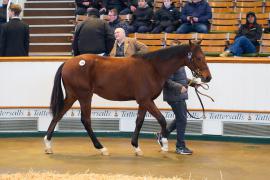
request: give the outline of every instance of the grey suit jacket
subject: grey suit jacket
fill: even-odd
[[[186,76],[185,68],[183,67],[179,68],[174,74],[173,73],[165,83],[163,91],[163,97],[164,101],[170,102],[174,102],[181,101],[188,99],[188,93],[181,93],[181,89],[183,86],[187,87],[188,83],[187,74]]]

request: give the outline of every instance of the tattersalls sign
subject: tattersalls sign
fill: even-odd
[[[194,119],[188,116],[188,121],[202,121],[204,125],[202,134],[206,133],[207,134],[217,135],[221,135],[223,126],[222,125],[223,122],[241,123],[250,124],[270,125],[270,113],[248,112],[215,112],[207,111],[205,114],[205,118],[202,118],[204,114],[200,111],[191,111],[191,114],[196,117],[200,117],[200,119]],[[43,108],[19,108],[17,109],[0,109],[0,125],[3,120],[7,121],[18,120],[33,119],[33,118],[37,119],[38,131],[46,131],[51,120],[51,114],[49,109]],[[125,132],[133,131],[135,126],[135,122],[137,115],[137,110],[111,109],[92,109],[91,113],[91,117],[96,120],[105,120],[103,119],[119,120],[119,130]],[[71,109],[65,114],[64,118],[69,118],[80,119],[81,113],[80,109]],[[173,120],[174,116],[173,112],[169,110],[162,110],[161,112],[167,120]],[[154,121],[154,118],[147,112],[145,119]],[[219,130],[212,131],[211,128],[219,126]]]
[[[205,118],[202,118],[204,114],[200,111],[190,111],[193,117],[198,117],[202,120],[217,120],[236,121],[243,122],[241,121],[258,122],[270,122],[270,113],[236,112],[205,112]],[[49,121],[51,118],[51,114],[49,109],[21,108],[23,109],[0,109],[0,118],[33,117],[46,117]],[[118,109],[120,110],[100,109],[92,109],[91,117],[96,118],[137,118],[137,110],[124,110]],[[81,113],[80,109],[70,109],[65,115],[65,117],[80,117]],[[174,119],[174,115],[172,111],[166,110],[161,110],[162,113],[166,119]],[[145,119],[155,119],[152,115],[147,112]],[[188,119],[194,119],[188,115]]]

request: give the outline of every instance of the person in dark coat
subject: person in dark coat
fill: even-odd
[[[175,8],[174,4],[172,4],[171,0],[164,0],[163,2],[163,6],[158,10],[156,12],[154,16],[154,29],[153,27],[152,33],[160,33],[163,31],[169,33],[171,33],[176,30],[176,27],[180,25],[180,20],[179,22],[180,17],[180,13],[178,9],[176,8]]]
[[[104,14],[104,11],[106,15],[109,11],[109,10],[113,9],[117,9],[118,13],[119,12],[126,8],[127,6],[127,0],[103,0],[102,2],[103,7],[101,10],[102,14]]]
[[[21,21],[19,17],[20,14],[22,10],[20,5],[16,4],[11,4],[8,13],[10,19],[8,23],[3,24],[1,33],[0,38],[0,56],[28,56],[29,52],[29,26]]]
[[[123,28],[125,30],[125,34],[128,35],[129,33],[128,28],[128,24],[125,22],[120,20],[120,16],[119,18],[117,9],[113,9],[109,10],[108,16],[109,18],[108,17],[109,21],[109,26],[112,28],[113,32],[114,32],[116,28]]]
[[[138,0],[127,0],[126,5],[127,7],[118,14],[122,15],[133,14],[137,8],[138,6]],[[153,0],[148,0],[146,1],[148,5],[152,8],[153,8],[153,4],[154,4]]]
[[[181,19],[182,23],[178,29],[177,28],[176,32],[182,34],[193,32],[204,33],[208,33],[210,24],[209,21],[212,17],[212,13],[211,8],[208,3],[204,0],[191,0],[191,2],[187,2],[183,8],[181,14]]]
[[[87,13],[87,9],[90,8],[95,8],[99,10],[102,6],[101,6],[102,4],[103,3],[98,0],[75,0],[76,5],[76,9],[75,14],[78,15],[86,15]]]
[[[2,7],[0,7],[0,35],[1,33],[1,29],[3,24],[7,22],[7,7],[9,0],[3,0]]]
[[[3,0],[2,7],[0,7],[0,24],[3,24],[7,22],[7,10],[8,0]]]
[[[99,11],[96,9],[90,9],[88,13],[88,18],[77,26],[74,36],[73,45],[73,52],[76,57],[76,55],[85,54],[103,54],[108,55],[111,51],[114,44],[114,37],[113,32],[109,26],[108,23],[100,19],[99,18]]]
[[[260,45],[258,41],[259,40],[261,39],[262,33],[262,29],[261,25],[258,24],[256,20],[256,16],[254,12],[248,12],[246,16],[246,23],[240,26],[240,28],[235,38],[235,40],[233,44],[225,51],[219,56],[224,57],[231,55],[240,56],[243,54],[254,53],[256,53],[256,52]]]
[[[131,33],[136,32],[141,33],[150,32],[152,29],[152,23],[151,21],[153,17],[153,9],[147,4],[146,0],[139,0],[138,3],[138,7],[133,14],[130,28],[129,29],[129,30]]]

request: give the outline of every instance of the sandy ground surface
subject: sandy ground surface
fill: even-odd
[[[130,139],[122,138],[100,138],[103,145],[107,147],[110,152],[110,156],[101,156],[99,151],[95,150],[89,138],[81,137],[55,137],[53,140],[53,148],[54,154],[50,155],[44,154],[42,138],[0,138],[0,174],[9,173],[28,172],[30,171],[38,172],[72,173],[70,174],[80,173],[117,174],[141,176],[150,175],[156,177],[180,177],[186,179],[200,179],[215,180],[219,179],[226,180],[247,180],[251,179],[262,180],[268,180],[270,176],[269,165],[270,167],[270,145],[227,142],[199,141],[187,141],[188,147],[194,151],[194,154],[190,156],[184,155],[179,155],[174,153],[175,147],[175,141],[169,140],[170,145],[169,152],[164,154],[160,152],[160,148],[154,139],[139,139],[140,146],[144,153],[142,157],[135,156],[133,149],[130,144]]]

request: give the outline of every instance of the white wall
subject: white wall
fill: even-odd
[[[223,135],[223,122],[229,122],[270,125],[270,113],[240,112],[244,110],[251,111],[270,111],[270,89],[269,80],[270,64],[248,64],[226,63],[209,63],[213,78],[209,84],[210,90],[205,92],[215,98],[215,103],[203,97],[203,101],[206,109],[213,109],[206,113],[206,119],[202,119],[202,134],[219,135]],[[51,120],[51,116],[48,109],[53,83],[54,76],[61,62],[0,62],[0,120],[13,119],[34,118],[38,118],[38,131],[46,131]],[[105,107],[100,110],[94,109],[91,116],[101,120],[105,118],[114,119],[119,117],[120,121],[119,130],[126,132],[133,131],[135,126],[136,111],[132,110],[125,110],[125,107],[133,108],[137,108],[137,104],[133,101],[123,102],[110,101],[94,96],[93,101],[93,107]],[[187,102],[189,109],[201,109],[200,104],[192,88],[189,89],[190,98]],[[80,109],[68,111],[64,117],[80,118]],[[170,108],[162,99],[162,95],[155,100],[158,108]],[[173,119],[172,111],[164,110],[162,112],[167,120]],[[110,116],[101,114],[97,115],[99,111],[101,112],[110,111]],[[203,114],[200,112],[194,112],[199,117]],[[121,107],[114,111],[113,107]],[[153,117],[149,116],[145,119],[153,119]],[[39,106],[46,106],[40,110]],[[190,77],[190,72],[187,68],[187,72]],[[27,108],[23,108],[23,106],[31,106]],[[229,112],[221,112],[224,110]],[[118,114],[116,118],[114,114]],[[253,130],[257,130],[256,126]],[[125,112],[130,115],[122,113]],[[188,120],[195,120],[190,118]]]
[[[270,87],[269,80],[270,64],[229,64],[213,63],[209,65],[213,78],[209,85],[211,86],[209,91],[201,90],[210,95],[215,99],[214,103],[206,98],[202,98],[206,109],[215,109],[250,110],[270,110]],[[0,106],[49,106],[50,97],[55,73],[61,62],[0,62],[0,80],[1,84],[0,93]],[[133,101],[122,102],[108,101],[96,96],[95,95],[93,102],[93,107],[137,107],[137,104]],[[188,108],[201,108],[198,100],[194,92],[193,88],[189,88],[190,98],[188,102]],[[163,102],[161,95],[156,101],[159,108],[168,108],[167,104]],[[190,74],[189,70],[187,69],[188,74]]]

